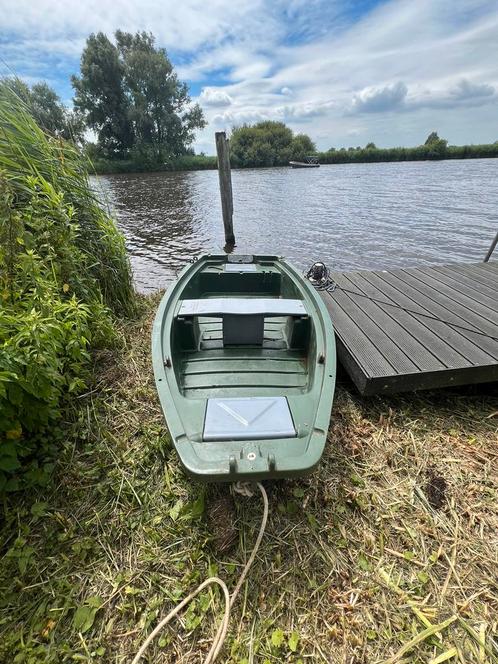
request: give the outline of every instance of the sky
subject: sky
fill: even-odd
[[[251,123],[267,119],[284,121],[296,132],[306,132],[321,150],[362,145],[373,140],[379,147],[420,145],[434,129],[451,144],[488,143],[498,140],[498,0],[73,0],[0,0],[0,75],[16,74],[30,83],[46,80],[69,106],[72,98],[70,75],[78,72],[80,56],[89,33],[102,31],[111,36],[116,29],[153,32],[158,46],[165,47],[181,79],[188,83],[193,101],[200,102],[209,125],[196,135],[195,150],[214,154],[214,132],[247,122]]]

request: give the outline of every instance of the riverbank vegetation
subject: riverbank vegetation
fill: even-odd
[[[102,156],[94,148],[94,146],[87,146],[86,153],[89,160],[89,167],[91,171],[97,174],[107,174],[130,173],[183,171],[208,170],[213,170],[217,169],[217,158],[214,156],[187,154],[158,163],[153,161],[126,159],[109,159]]]
[[[387,162],[457,159],[492,158],[498,158],[498,141],[492,144],[455,146],[447,144],[446,140],[440,139],[436,132],[432,132],[423,145],[411,147],[378,148],[372,142],[363,147],[355,147],[337,149],[333,148],[319,154],[320,163],[327,164],[362,163]]]
[[[234,167],[248,167],[288,165],[290,160],[302,160],[307,155],[314,154],[316,147],[307,134],[294,134],[291,129],[281,122],[264,121],[251,125],[243,125],[232,130],[230,138],[230,154],[231,162]]]
[[[498,401],[492,385],[386,398],[360,399],[346,383],[338,386],[327,449],[317,471],[307,479],[269,483],[270,516],[263,542],[247,583],[234,608],[221,661],[232,664],[293,662],[384,662],[492,664],[497,661],[498,603],[497,575],[498,479],[496,472],[498,420]],[[119,326],[120,345],[93,353],[93,377],[85,392],[71,402],[63,427],[63,442],[54,470],[45,488],[6,496],[1,524],[2,558],[0,564],[0,663],[58,664],[71,661],[128,664],[147,634],[176,603],[205,578],[217,572],[233,588],[258,528],[262,509],[258,498],[231,497],[228,487],[201,486],[185,476],[169,440],[153,382],[150,365],[150,329],[160,296],[141,301],[141,316]],[[216,589],[201,594],[174,624],[155,641],[144,662],[194,664],[206,654],[222,612],[222,598]]]
[[[293,135],[291,130],[281,122],[265,122],[252,126],[245,126],[234,129],[231,136],[231,163],[234,168],[285,166],[291,159],[300,160],[311,154],[315,155],[321,164],[343,164],[441,160],[454,159],[498,158],[498,141],[492,144],[456,146],[448,145],[446,140],[440,139],[436,132],[431,133],[423,145],[412,147],[377,148],[374,143],[368,143],[363,149],[362,146],[338,149],[332,148],[325,152],[317,152],[310,138],[304,134]],[[159,163],[152,161],[125,159],[103,159],[92,145],[87,147],[93,167],[97,173],[113,173],[155,171],[172,171],[217,169],[217,158],[212,156],[188,154]]]
[[[73,398],[85,388],[92,349],[115,342],[114,325],[116,318],[132,314],[136,308],[130,268],[123,238],[110,218],[102,211],[89,187],[82,159],[74,145],[52,137],[42,131],[30,113],[30,109],[5,81],[0,88],[0,493],[43,481],[53,465],[54,445],[67,398]]]
[[[292,158],[298,160],[315,151],[315,146],[309,137],[303,134],[294,135],[291,129],[281,122],[264,121],[251,126],[244,125],[233,130],[230,137],[230,154],[232,166],[236,168],[287,165]],[[88,145],[87,153],[97,173],[141,172],[150,170],[171,171],[217,169],[217,158],[213,156],[196,155],[192,152],[169,158],[159,162],[154,159],[106,159],[97,145]]]

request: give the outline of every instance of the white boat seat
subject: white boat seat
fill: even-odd
[[[227,263],[224,267],[225,273],[257,273],[257,268],[255,264],[231,263]]]
[[[296,432],[286,396],[273,397],[217,398],[208,398],[205,416],[203,432],[203,441],[259,440],[296,437]]]
[[[302,301],[297,299],[263,298],[240,298],[228,297],[226,298],[213,298],[182,300],[178,313],[178,317],[187,316],[222,316],[226,315],[249,316],[307,316],[307,312]]]
[[[228,297],[226,298],[214,298],[183,300],[178,311],[178,317],[222,317],[223,327],[223,346],[246,345],[253,345],[262,346],[264,338],[264,317],[306,317],[307,313],[302,301],[297,299],[261,298],[240,298]]]

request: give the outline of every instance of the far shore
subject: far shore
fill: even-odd
[[[429,150],[424,146],[412,148],[387,148],[336,150],[316,154],[321,165],[367,163],[383,163],[409,161],[429,161],[460,160],[490,158],[498,158],[498,143],[486,145],[449,146],[443,154],[437,154]],[[164,172],[173,172],[207,170],[217,170],[217,156],[195,155],[185,155],[161,164],[120,159],[94,159],[91,163],[91,172],[98,175]],[[241,167],[236,164],[232,164],[232,168],[263,168],[287,166],[288,162],[282,163],[255,163]]]

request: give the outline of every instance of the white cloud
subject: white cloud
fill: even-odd
[[[212,124],[218,127],[222,127],[227,129],[244,124],[251,124],[271,119],[275,119],[263,111],[254,111],[246,110],[248,111],[227,112],[215,115],[212,119]]]
[[[318,102],[311,101],[297,104],[292,104],[278,107],[274,110],[276,115],[286,120],[300,120],[304,121],[311,118],[328,115],[331,109],[333,109],[335,105],[333,101],[326,102],[316,101]]]
[[[479,83],[470,81],[466,79],[462,79],[456,84],[452,84],[448,86],[436,87],[432,89],[416,90],[408,96],[403,110],[412,111],[416,111],[421,108],[427,108],[435,110],[471,108],[479,107],[487,105],[496,105],[498,98],[495,87],[487,83]]]
[[[391,111],[399,108],[403,103],[406,97],[408,90],[407,86],[400,81],[393,84],[382,87],[372,87],[366,88],[354,96],[351,108],[351,113],[374,113]]]
[[[351,105],[347,111],[352,114],[371,113],[403,112],[416,111],[422,108],[431,108],[435,109],[454,108],[465,106],[477,106],[495,102],[497,98],[495,87],[486,83],[478,83],[462,78],[457,84],[446,87],[427,88],[420,90],[417,85],[410,89],[401,81],[382,87],[369,87],[354,95]]]
[[[319,117],[327,114],[331,107],[331,103],[302,103],[304,104],[289,105],[272,107],[266,110],[262,109],[230,110],[223,113],[218,113],[211,118],[211,123],[219,127],[231,128],[229,127],[259,122],[267,120],[291,122],[307,121],[313,118]]]
[[[34,35],[41,39],[51,39],[55,36],[58,40],[54,46],[59,49],[64,41],[66,49],[82,36],[86,37],[91,32],[103,31],[110,34],[118,28],[132,32],[139,30],[152,31],[161,43],[186,52],[208,43],[213,45],[243,32],[244,23],[251,25],[262,7],[262,0],[210,0],[209,4],[201,0],[184,0],[177,2],[170,0],[87,0],[35,0],[1,0],[2,32],[29,37]]]
[[[199,97],[199,102],[204,106],[209,106],[213,107],[226,106],[232,104],[232,98],[222,89],[210,87],[203,88]]]

